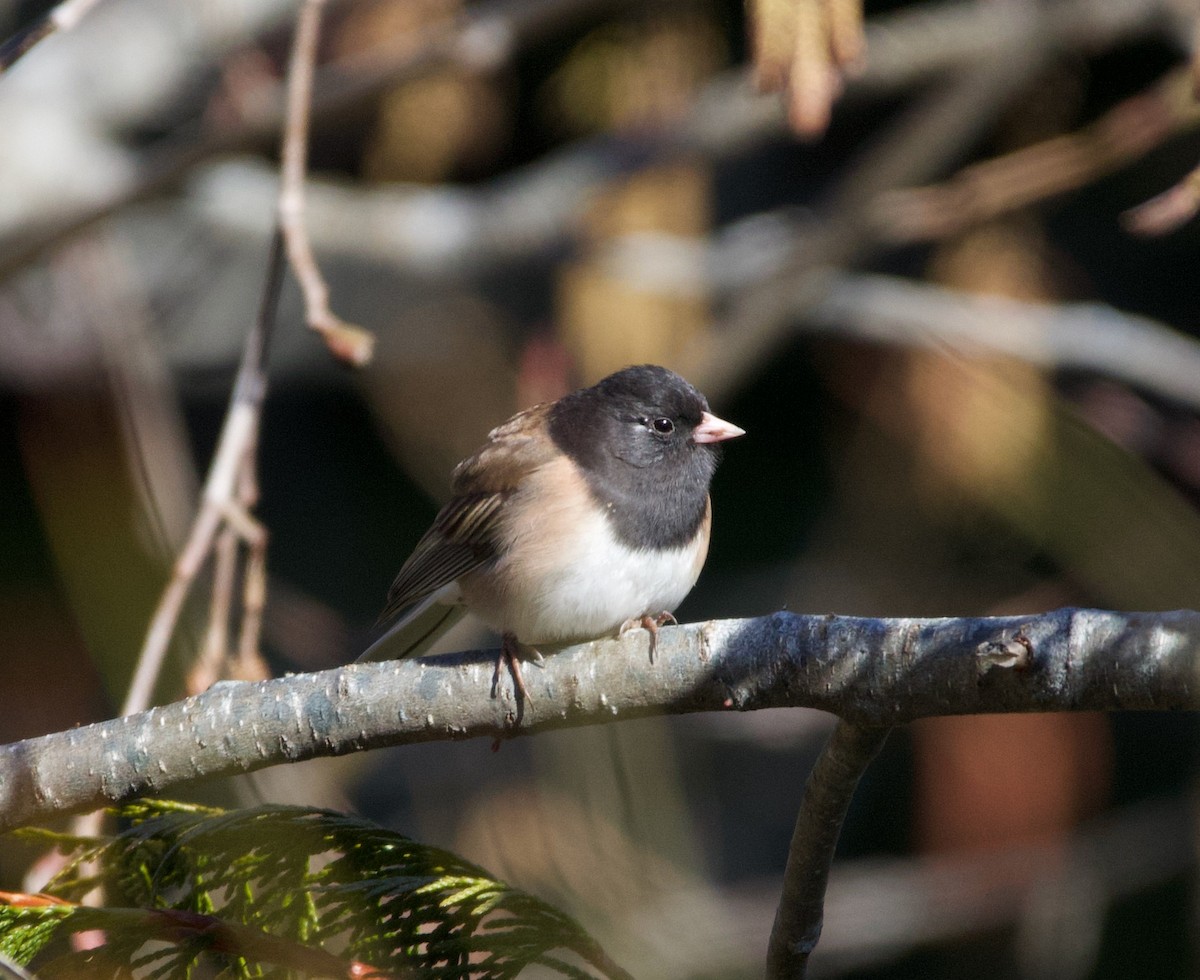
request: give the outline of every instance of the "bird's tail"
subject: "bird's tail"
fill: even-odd
[[[355,662],[391,660],[420,655],[429,649],[437,639],[459,621],[467,611],[460,598],[457,587],[453,585],[432,594],[411,607],[377,640],[357,658]]]

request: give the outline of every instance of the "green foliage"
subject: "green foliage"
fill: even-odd
[[[0,906],[0,952],[25,965],[42,952],[39,977],[184,977],[277,978],[330,976],[464,978],[508,978],[535,964],[571,978],[626,976],[574,920],[535,898],[511,888],[449,852],[425,846],[358,818],[309,808],[268,806],[230,812],[160,801],[136,801],[115,811],[125,829],[111,838],[83,839],[41,831],[17,832],[29,839],[57,845],[71,854],[72,861],[45,890],[66,903],[28,907]],[[98,950],[70,951],[61,940],[72,932],[104,930],[105,944]],[[104,888],[105,906],[97,909],[75,904],[98,885]],[[367,964],[381,972],[361,972]]]

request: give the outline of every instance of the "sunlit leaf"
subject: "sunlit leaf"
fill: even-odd
[[[309,808],[268,806],[231,812],[160,801],[137,801],[116,811],[126,829],[110,838],[87,840],[35,832],[22,835],[66,849],[74,858],[40,896],[9,896],[10,904],[0,906],[0,952],[26,965],[36,958],[42,976],[188,977],[200,964],[224,977],[346,976],[373,967],[383,976],[508,978],[534,964],[569,977],[626,977],[574,920],[537,899],[508,886],[449,852],[429,847],[355,817]],[[71,950],[62,940],[84,930],[103,930],[104,945],[85,952]],[[103,884],[106,906],[96,909],[76,904],[96,883]]]

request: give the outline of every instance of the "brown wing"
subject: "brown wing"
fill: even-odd
[[[401,610],[494,558],[499,547],[500,515],[504,502],[517,490],[524,477],[553,458],[554,452],[543,422],[550,405],[540,405],[520,413],[490,432],[486,445],[456,466],[450,483],[454,497],[444,506],[402,567],[389,590],[387,604],[380,619],[389,620]]]

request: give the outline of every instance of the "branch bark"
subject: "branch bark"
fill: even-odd
[[[718,621],[662,630],[654,664],[649,664],[645,633],[577,645],[547,657],[544,667],[525,671],[532,698],[516,728],[516,702],[506,686],[494,700],[489,694],[495,652],[468,652],[411,661],[363,664],[260,682],[224,682],[195,697],[130,716],[0,747],[0,830],[171,788],[200,778],[253,771],[271,765],[389,745],[480,737],[495,738],[652,715],[804,705],[830,711],[862,727],[883,727],[930,715],[1061,710],[1200,709],[1200,612],[1128,613],[1067,609],[1044,615],[973,619],[872,619],[780,613],[755,619]]]

